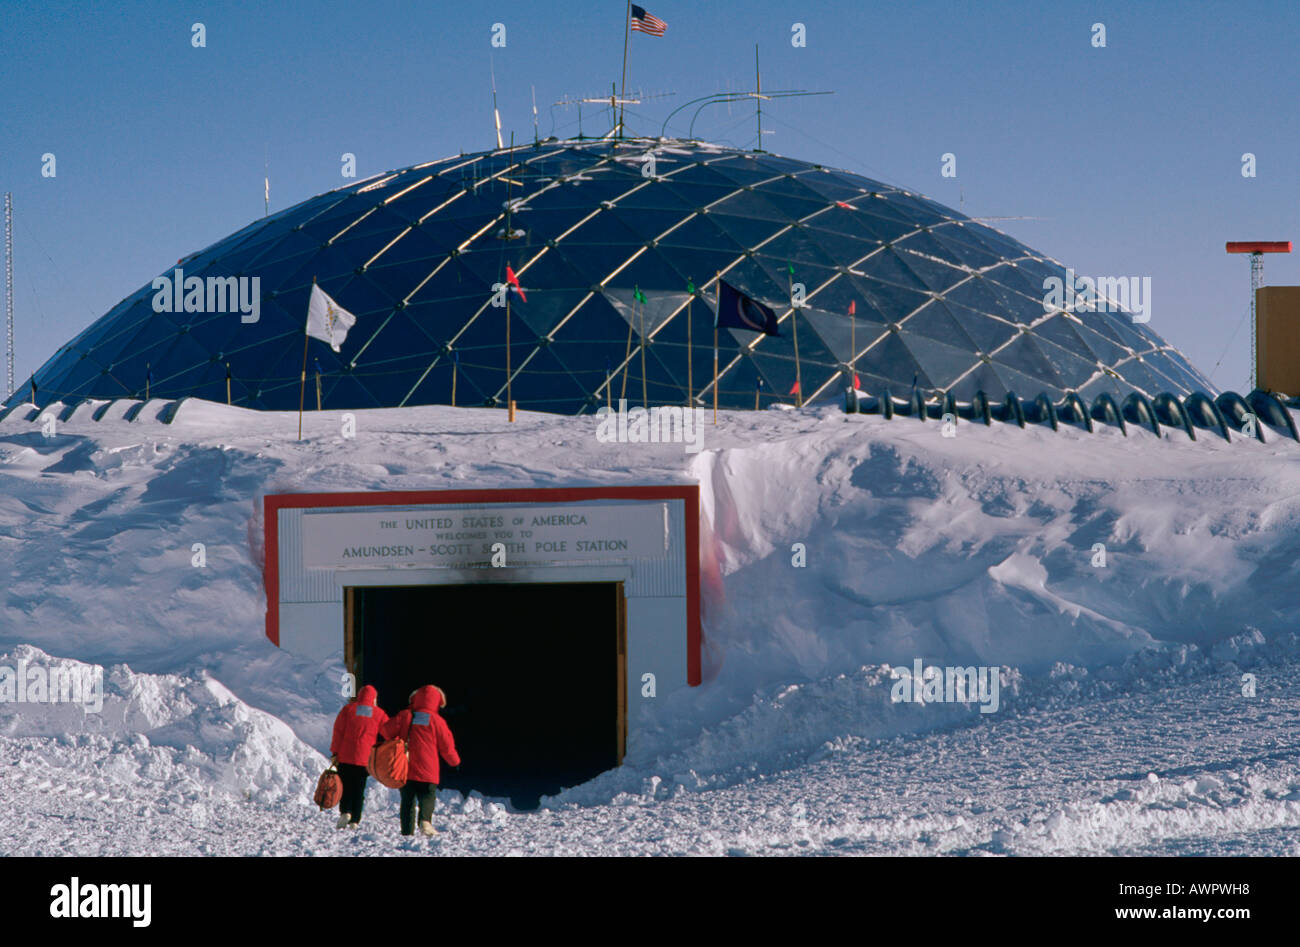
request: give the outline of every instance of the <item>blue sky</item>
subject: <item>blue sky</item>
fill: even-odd
[[[753,86],[754,43],[760,44],[764,88],[832,89],[836,95],[767,103],[764,148],[906,186],[975,216],[1028,217],[991,223],[1085,275],[1152,277],[1152,328],[1186,353],[1220,388],[1246,389],[1249,350],[1247,261],[1223,252],[1229,239],[1300,239],[1295,213],[1300,189],[1300,64],[1295,53],[1300,4],[1239,2],[864,3],[841,0],[652,0],[641,4],[670,25],[664,39],[632,34],[627,86],[648,96],[627,113],[629,134],[656,134],[670,110],[699,95]],[[489,64],[492,60],[506,135],[532,139],[531,90],[535,87],[542,134],[576,135],[577,110],[550,105],[561,98],[606,95],[622,64],[624,3],[617,0],[451,3],[81,3],[0,1],[0,88],[6,108],[0,131],[0,188],[15,194],[17,375],[20,383],[63,343],[174,262],[263,216],[263,164],[269,155],[272,212],[342,184],[340,154],[355,153],[359,177],[493,144]],[[732,104],[703,111],[696,135],[750,148],[757,143],[752,106]],[[1265,260],[1267,283],[1300,284],[1300,259],[1278,256]],[[609,129],[608,114],[585,105],[582,122],[588,135]],[[506,48],[490,49],[495,22],[506,24]],[[56,155],[57,177],[41,177],[41,155]],[[957,177],[941,177],[941,155],[956,155]],[[190,45],[195,21],[206,25],[206,49]],[[1091,26],[1104,23],[1107,47],[1093,48]],[[1257,177],[1241,176],[1245,152],[1256,155]],[[806,24],[807,46],[790,44],[795,22]],[[684,135],[692,109],[686,109],[668,130]]]

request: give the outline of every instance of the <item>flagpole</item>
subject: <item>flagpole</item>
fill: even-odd
[[[713,338],[713,424],[717,425],[718,395],[718,325],[720,317],[720,270],[716,275],[716,310]]]
[[[626,395],[627,378],[630,361],[630,355],[634,324],[634,319],[629,321],[629,329],[625,353],[625,360],[621,388],[620,400],[625,399]]]
[[[644,309],[644,303],[638,300],[640,310],[641,354],[642,381],[643,395],[643,408],[648,408],[647,384],[646,371],[646,343]]]
[[[693,405],[693,383],[692,360],[693,355],[692,336],[692,305],[694,294],[693,282],[688,280],[688,287],[691,291],[688,300],[687,336],[688,356],[688,396],[687,409]]]
[[[513,413],[511,409],[511,357],[510,348],[511,344],[510,333],[511,314],[509,286],[507,286],[506,295],[506,321],[505,344],[506,374],[506,398],[509,420],[513,421]]]
[[[305,388],[305,372],[307,356],[308,342],[308,337],[305,330],[304,335],[304,342],[302,366],[300,381],[300,399],[298,425],[298,440],[301,441],[303,407]]]
[[[305,393],[305,374],[308,346],[307,323],[304,324],[304,341],[302,365],[300,377],[300,398],[298,424],[298,440],[301,442],[303,405]],[[313,279],[313,288],[316,284],[316,277],[314,274]],[[310,320],[310,299],[309,304],[308,323]]]
[[[514,423],[514,406],[512,398],[511,359],[511,323],[510,286],[506,285],[506,331],[505,335],[506,357],[506,396],[508,421]],[[511,220],[512,204],[511,196],[513,183],[513,168],[514,134],[512,130],[510,149],[510,163],[511,175],[507,180],[506,225],[505,239],[507,243],[512,239],[512,224]]]
[[[851,346],[849,367],[850,371],[850,382],[856,392],[857,388],[856,375],[854,364],[856,359],[855,330],[856,322],[855,308],[855,304],[851,302],[850,310],[851,326]]]
[[[802,407],[802,397],[801,376],[797,330],[797,323],[798,307],[794,306],[793,294],[792,290],[793,272],[792,264],[788,264],[788,288],[791,301],[791,312],[793,331],[793,341],[796,364],[796,383],[795,387],[796,399],[796,407]]]
[[[802,404],[801,370],[797,334],[797,311],[792,314],[794,351],[796,363],[796,407],[801,408]]]
[[[620,85],[618,123],[618,137],[623,138],[623,106],[622,101],[625,97],[625,89],[628,43],[630,32],[630,0],[627,0],[625,19],[625,29],[622,71],[622,77]]]
[[[796,407],[802,408],[802,401],[801,372],[797,334],[797,310],[792,314],[794,351],[796,363]]]

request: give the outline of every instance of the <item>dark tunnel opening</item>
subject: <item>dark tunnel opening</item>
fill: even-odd
[[[405,708],[412,690],[433,683],[445,690],[449,703],[442,713],[453,733],[463,763],[458,771],[442,765],[440,786],[467,793],[474,789],[486,796],[509,797],[516,809],[536,809],[541,797],[588,780],[620,763],[623,713],[619,683],[623,670],[620,642],[621,583],[496,583],[354,588],[352,596],[353,649],[360,683],[376,686],[380,705],[392,716]]]

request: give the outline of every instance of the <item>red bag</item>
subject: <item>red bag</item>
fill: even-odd
[[[400,738],[395,738],[373,746],[367,767],[368,772],[381,784],[390,788],[399,789],[407,782],[408,769],[408,752],[406,743]]]
[[[314,795],[314,800],[321,810],[333,809],[339,804],[343,791],[342,780],[333,764],[320,777]]]

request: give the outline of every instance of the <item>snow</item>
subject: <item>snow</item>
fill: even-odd
[[[0,757],[8,805],[0,808],[0,854],[424,854],[779,854],[1300,853],[1300,771],[1290,742],[1300,707],[1297,583],[1300,557],[1300,446],[1270,432],[1269,442],[1167,433],[959,424],[951,439],[934,423],[841,413],[835,408],[721,414],[694,455],[680,445],[600,443],[596,417],[573,418],[448,407],[356,411],[356,438],[342,437],[339,412],[307,413],[300,444],[294,417],[187,400],[165,424],[166,403],[150,403],[130,422],[115,404],[97,421],[80,409],[49,438],[22,411],[0,422],[0,665],[103,669],[103,711],[89,714],[76,704],[0,703]],[[371,784],[363,830],[341,833],[309,803],[339,703],[340,656],[314,663],[276,649],[264,638],[261,497],[270,492],[699,482],[708,552],[722,576],[721,595],[706,582],[706,684],[659,698],[633,725],[642,738],[623,766],[521,813],[503,801],[441,793],[436,840],[404,841],[396,833],[396,793]],[[982,714],[978,703],[894,703],[892,669],[923,663],[998,668],[999,710]],[[1106,544],[1106,566],[1093,566],[1095,543]],[[1243,696],[1245,673],[1254,674],[1257,696]],[[200,542],[207,565],[191,565]]]

